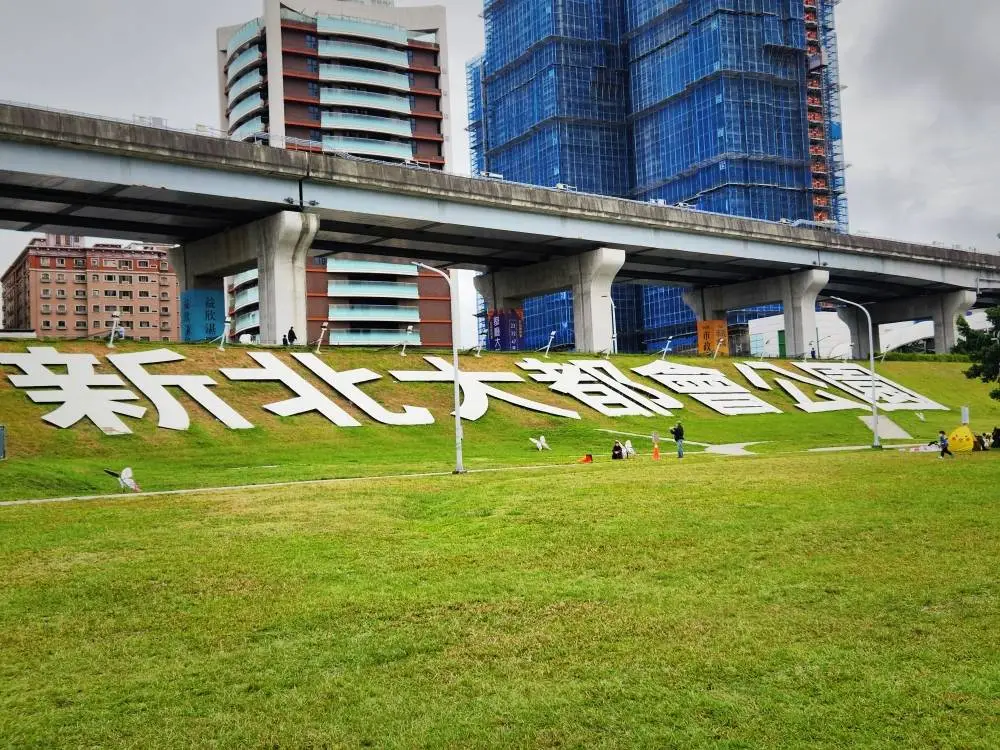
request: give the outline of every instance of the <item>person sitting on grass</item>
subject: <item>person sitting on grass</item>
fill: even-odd
[[[611,457],[614,460],[620,460],[624,458],[624,450],[623,446],[620,441],[616,440],[613,447]]]

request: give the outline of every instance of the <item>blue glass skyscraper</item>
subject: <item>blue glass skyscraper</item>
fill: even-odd
[[[847,209],[844,186],[833,0],[484,0],[485,54],[468,65],[472,162],[474,172],[500,174],[507,180],[670,204],[684,203],[699,209],[774,221],[802,221],[846,229]],[[615,291],[620,348],[656,348],[668,337],[694,330],[694,318],[675,288],[643,287],[638,295]],[[549,296],[547,320],[572,315],[566,294]],[[538,338],[526,317],[528,341]],[[768,315],[780,310],[772,306],[759,311]]]

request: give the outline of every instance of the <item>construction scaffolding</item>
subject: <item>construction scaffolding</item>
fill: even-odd
[[[484,0],[486,51],[468,70],[473,170],[503,175],[508,180],[642,200],[773,221],[804,221],[846,232],[847,218],[834,0]],[[646,288],[640,304],[645,347],[685,329],[693,319],[678,290]],[[525,320],[529,338],[549,334],[556,304],[568,304],[553,297]],[[533,331],[531,318],[549,330]],[[756,313],[743,311],[741,323]]]

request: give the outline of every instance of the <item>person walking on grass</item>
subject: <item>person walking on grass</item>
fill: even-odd
[[[949,448],[949,441],[946,434],[943,430],[939,430],[938,443],[940,450],[939,458],[942,459],[947,455],[954,459],[955,457]]]
[[[679,420],[674,427],[670,429],[670,432],[677,445],[677,455],[678,459],[682,459],[684,456],[684,451],[683,447],[684,441],[684,429],[681,422]]]
[[[290,327],[287,335],[287,339],[288,345],[293,346],[295,345],[297,338],[293,327]]]

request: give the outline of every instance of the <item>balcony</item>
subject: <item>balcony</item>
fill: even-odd
[[[240,29],[236,31],[227,44],[227,59],[232,58],[234,52],[248,42],[260,36],[262,25],[262,19],[257,18],[243,25]]]
[[[392,158],[405,161],[413,158],[413,143],[406,143],[373,139],[332,136],[324,136],[323,143],[323,150],[327,152],[344,152],[361,156],[367,156]]]
[[[409,75],[405,74],[353,66],[330,64],[321,64],[319,72],[319,80],[368,85],[372,85],[387,88],[409,91],[410,87]]]
[[[409,332],[405,330],[386,329],[384,330],[371,329],[367,330],[334,330],[329,332],[329,345],[382,346],[388,346],[406,343],[410,345],[420,345],[420,337],[418,332]]]
[[[393,282],[355,281],[330,281],[328,285],[328,297],[375,297],[399,299],[418,299],[418,288],[417,283]]]
[[[419,310],[415,307],[405,307],[386,305],[329,305],[328,319],[335,322],[366,321],[397,322],[419,323]]]
[[[236,123],[252,113],[263,109],[265,105],[264,99],[259,92],[245,99],[234,107],[229,114],[229,123]]]
[[[318,46],[318,51],[320,56],[384,64],[405,69],[409,67],[409,57],[406,51],[363,44],[336,41],[320,40]]]
[[[390,42],[405,46],[408,40],[409,33],[407,29],[397,26],[374,21],[348,17],[338,17],[319,15],[316,20],[318,33],[373,39]]]
[[[243,71],[263,59],[263,55],[259,47],[255,46],[246,50],[230,62],[227,71],[227,82],[231,82]]]
[[[377,133],[382,133],[406,137],[412,137],[413,126],[411,121],[392,118],[332,112],[322,112],[322,128],[349,130]]]
[[[235,317],[232,322],[232,330],[235,336],[254,328],[259,328],[260,322],[260,312],[255,310]]]
[[[265,126],[261,117],[257,117],[244,123],[233,130],[230,137],[234,140],[244,141],[258,135],[265,134],[266,130]]]
[[[233,297],[233,305],[232,309],[237,310],[252,305],[259,305],[259,287],[254,286],[242,290],[236,293]]]
[[[260,69],[255,69],[235,80],[228,90],[228,103],[231,107],[235,101],[243,94],[247,91],[259,86],[263,85],[264,79]]]
[[[419,274],[418,267],[410,263],[394,263],[374,261],[341,259],[327,257],[326,262],[326,270],[331,273],[355,273],[415,276]]]
[[[410,114],[411,108],[409,97],[388,94],[324,87],[320,93],[320,103],[327,105],[335,105],[351,107],[375,109],[404,114]]]
[[[234,288],[237,288],[251,282],[256,282],[258,279],[258,270],[256,268],[241,272],[232,277],[232,284]]]

